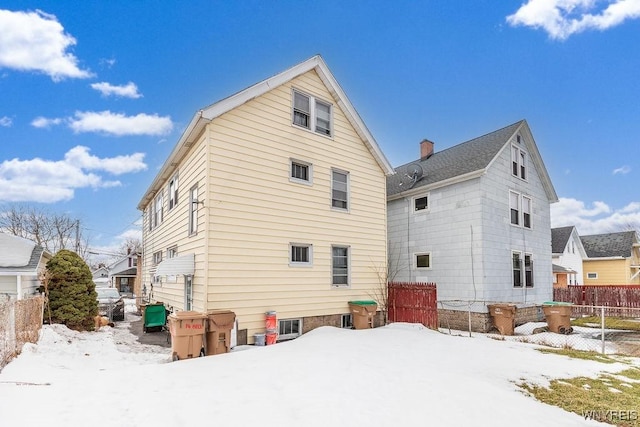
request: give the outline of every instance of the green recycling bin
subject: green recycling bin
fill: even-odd
[[[373,328],[373,317],[377,310],[377,302],[370,300],[361,300],[359,301],[349,301],[348,303],[350,311],[352,315],[353,325],[355,329],[364,329]]]

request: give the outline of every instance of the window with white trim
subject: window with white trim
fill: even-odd
[[[307,184],[312,184],[312,165],[309,163],[297,160],[291,159],[290,164],[290,181],[295,182]]]
[[[349,247],[345,246],[332,246],[332,285],[337,287],[348,286],[349,284]]]
[[[526,181],[527,157],[526,152],[520,148],[512,144],[511,154],[512,166],[512,175],[520,178]]]
[[[413,200],[414,212],[424,211],[428,210],[429,207],[428,202],[428,195],[426,195],[419,197],[415,197]]]
[[[431,253],[416,253],[415,256],[415,267],[418,269],[430,269],[431,267]]]
[[[522,287],[523,283],[527,287],[534,287],[533,262],[532,254],[515,251],[512,254],[513,287]]]
[[[279,340],[283,340],[292,339],[296,338],[301,335],[302,331],[302,319],[282,319],[278,321],[278,330]]]
[[[292,120],[293,124],[326,136],[332,136],[332,104],[318,99],[312,96],[293,89],[293,115]]]
[[[167,249],[167,259],[177,257],[178,251],[178,250],[177,246],[173,246]]]
[[[349,202],[349,174],[346,172],[336,170],[332,170],[332,196],[331,207],[343,210],[348,210]]]
[[[198,195],[198,188],[197,184],[191,188],[189,192],[190,196],[188,225],[188,234],[193,235],[197,233],[198,225],[198,208],[199,204]]]
[[[353,329],[353,319],[352,314],[342,314],[341,317],[341,328],[349,329]]]
[[[156,265],[162,262],[162,251],[158,251],[153,253],[153,264]]]
[[[598,279],[598,273],[596,272],[588,272],[587,275],[587,279]]]
[[[509,191],[510,224],[530,229],[532,228],[532,197],[526,196],[514,191]]]
[[[310,266],[312,263],[312,245],[310,244],[290,243],[290,265],[295,266]]]
[[[169,195],[168,210],[170,211],[177,205],[178,201],[178,178],[177,174],[169,181],[168,188],[168,197]]]
[[[155,228],[162,223],[163,219],[163,204],[164,200],[162,191],[161,190],[154,200],[153,207],[152,224],[151,228]]]

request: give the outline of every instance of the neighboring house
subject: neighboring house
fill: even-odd
[[[41,284],[40,277],[52,255],[35,243],[29,240],[19,237],[0,232],[0,302],[11,299],[23,299],[33,295],[39,294],[38,288]]]
[[[583,261],[584,279],[584,285],[626,285],[631,284],[640,285],[640,245],[637,231],[620,232],[585,236],[580,237],[588,257]]]
[[[551,230],[552,242],[553,282],[554,287],[558,287],[563,288],[569,285],[579,285],[583,284],[583,259],[587,258],[586,252],[576,228],[574,226],[558,227]]]
[[[109,266],[109,283],[114,287],[122,294],[131,296],[134,294],[139,295],[134,291],[140,287],[136,285],[137,277],[138,254],[134,253],[128,253],[128,254]]]
[[[396,174],[387,179],[388,205],[388,229],[390,265],[397,267],[389,273],[395,280],[437,283],[440,324],[467,329],[468,310],[472,311],[471,320],[473,330],[486,330],[490,325],[486,304],[499,302],[517,304],[519,320],[540,317],[540,311],[535,305],[552,299],[552,282],[550,204],[557,201],[557,196],[527,123],[523,120],[499,130],[439,152],[433,152],[434,143],[424,140],[420,147],[421,158],[412,163],[396,168]]]
[[[102,265],[99,268],[92,272],[93,281],[96,286],[105,286],[103,287],[112,286],[109,278],[109,270],[106,266]]]
[[[201,110],[195,115],[138,205],[143,212],[143,281],[152,291],[152,300],[161,301],[172,310],[197,310],[229,309],[236,313],[239,324],[238,343],[253,341],[253,333],[265,332],[265,311],[276,310],[280,339],[291,338],[319,326],[349,324],[348,301],[371,297],[384,283],[387,259],[385,178],[394,171],[365,125],[320,56],[316,56]]]

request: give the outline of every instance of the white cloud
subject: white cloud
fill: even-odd
[[[47,14],[39,10],[29,12],[0,10],[0,66],[21,71],[32,71],[44,73],[49,76],[55,81],[59,81],[65,78],[87,78],[92,76],[91,72],[79,68],[77,58],[67,50],[76,43],[75,38],[65,32],[63,27],[54,15]]]
[[[102,67],[111,68],[116,64],[116,59],[112,58],[101,58],[99,61],[99,63]]]
[[[11,118],[6,116],[2,116],[4,117],[0,117],[0,127],[11,127],[13,123]]]
[[[19,202],[35,202],[50,203],[72,199],[74,195],[74,190],[80,188],[108,188],[121,185],[120,181],[111,181],[105,180],[96,172],[104,172],[116,175],[136,172],[146,169],[146,165],[142,161],[144,154],[138,153],[128,156],[120,156],[109,158],[100,158],[89,155],[89,148],[79,146],[67,151],[64,160],[53,161],[36,158],[29,160],[12,159],[3,161],[0,165],[0,201]]]
[[[138,92],[138,87],[132,82],[130,82],[125,85],[112,85],[107,82],[92,83],[91,86],[92,88],[100,92],[104,96],[115,96],[131,98],[136,99],[143,96]]]
[[[113,113],[109,111],[104,111],[100,112],[76,112],[74,118],[69,118],[69,126],[77,133],[94,132],[105,133],[117,136],[132,135],[163,135],[169,133],[173,128],[173,124],[170,117],[161,117],[157,115],[149,115],[142,113],[135,116],[128,116],[118,113]]]
[[[560,198],[559,202],[551,205],[551,223],[553,228],[571,225],[575,225],[581,235],[599,234],[626,230],[632,227],[640,230],[640,202],[633,202],[618,210],[612,210],[608,205],[603,202],[594,202],[591,207],[587,207],[584,202],[570,198]]]
[[[31,123],[32,126],[38,128],[49,128],[52,126],[58,125],[62,123],[62,119],[58,118],[50,119],[43,117],[36,117]]]
[[[620,174],[627,174],[631,171],[631,167],[627,165],[624,165],[624,166],[614,169],[612,173],[613,175]]]
[[[516,12],[505,19],[511,26],[526,26],[534,28],[540,28],[547,32],[551,39],[563,40],[574,34],[589,30],[605,30],[621,24],[626,20],[640,18],[640,0],[615,0],[604,2],[593,0],[531,0],[522,5]]]

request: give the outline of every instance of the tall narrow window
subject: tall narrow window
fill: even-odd
[[[184,302],[185,300],[184,306],[185,306],[184,310],[187,311],[192,310],[193,306],[193,275],[185,275],[185,291]]]
[[[310,97],[296,91],[294,91],[293,123],[300,126],[310,129],[310,117],[311,113],[310,108]]]
[[[520,198],[519,194],[514,192],[510,192],[510,218],[511,224],[515,225],[519,225],[520,223],[519,219],[520,215]]]
[[[163,194],[161,190],[160,192],[156,197],[154,203],[153,222],[153,226],[154,228],[162,223],[163,219]]]
[[[526,155],[524,152],[520,151],[520,176],[522,179],[526,179]]]
[[[348,286],[349,282],[349,247],[332,246],[332,284],[335,286]]]
[[[169,203],[168,210],[170,210],[174,208],[177,204],[178,200],[178,179],[177,175],[170,180],[168,188],[169,198]]]
[[[518,252],[512,252],[512,259],[513,281],[513,287],[522,287],[522,265],[521,254]]]
[[[534,286],[533,269],[533,262],[531,254],[525,254],[524,256],[525,278],[525,286],[528,287],[532,287]]]
[[[198,208],[199,204],[198,195],[198,189],[197,185],[190,189],[189,217],[189,235],[197,234],[198,222]]]
[[[515,176],[525,180],[527,176],[526,168],[527,170],[527,165],[526,152],[516,146],[512,146],[512,152],[511,156],[512,164],[512,174]]]
[[[519,149],[513,145],[512,150],[512,174],[516,176],[518,176],[518,171],[519,167],[518,163],[519,159]]]
[[[523,226],[526,228],[531,228],[531,200],[529,197],[523,196],[522,199],[523,222]]]
[[[348,207],[348,174],[343,172],[335,171],[335,169],[332,173],[332,207],[346,210]]]
[[[320,101],[316,101],[316,126],[315,131],[321,134],[331,136],[331,106]]]

